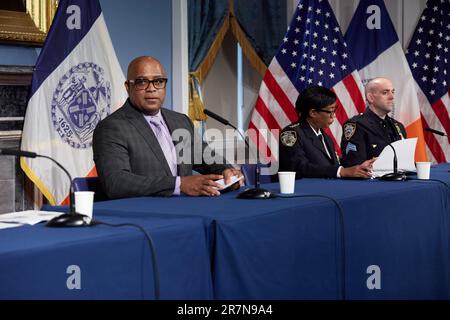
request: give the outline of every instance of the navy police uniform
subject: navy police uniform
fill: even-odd
[[[322,134],[330,156],[328,156],[321,138],[315,134],[308,122],[301,122],[290,125],[283,129],[280,135],[279,152],[279,171],[296,171],[296,178],[336,178],[339,166],[339,162],[331,138],[321,129]]]
[[[367,108],[365,112],[350,119],[343,125],[343,133],[341,142],[342,160],[343,167],[347,167],[360,164],[365,161],[378,156],[381,152],[388,144],[398,140],[406,138],[406,132],[404,127],[401,123],[386,115],[385,120],[378,117],[374,112]]]

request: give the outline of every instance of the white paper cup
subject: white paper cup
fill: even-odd
[[[419,179],[428,180],[430,177],[430,172],[431,162],[416,162],[417,174],[417,178]]]
[[[294,193],[295,185],[295,178],[296,172],[280,171],[282,172],[278,172],[279,181],[280,185],[280,193],[285,194],[292,194]]]
[[[92,191],[76,191],[75,194],[75,211],[78,213],[85,215],[89,217],[89,223],[92,219],[93,213],[94,192]]]

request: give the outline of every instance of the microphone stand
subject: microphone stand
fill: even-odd
[[[242,199],[263,199],[272,198],[275,196],[271,192],[266,189],[260,187],[260,174],[259,157],[259,153],[257,150],[256,155],[255,182],[254,188],[250,188],[238,194],[237,198]],[[251,150],[248,142],[240,131],[233,125],[229,121],[214,113],[204,108],[204,113],[219,122],[225,125],[233,128],[241,136],[245,143],[250,153]]]
[[[19,150],[9,149],[1,149],[0,154],[6,155],[10,155],[22,157],[35,158],[39,157],[48,159],[55,163],[58,167],[62,169],[68,177],[70,181],[69,206],[69,213],[63,214],[52,219],[48,221],[46,225],[49,227],[73,227],[86,226],[90,225],[89,221],[89,217],[76,212],[75,207],[74,191],[73,184],[73,180],[70,174],[59,162],[52,158],[48,156],[42,155],[32,152]]]
[[[51,227],[77,227],[90,225],[88,216],[84,215],[76,212],[75,207],[75,200],[74,193],[73,180],[70,174],[59,162],[52,158],[47,156],[41,155],[37,155],[35,156],[48,159],[52,161],[59,167],[64,171],[69,178],[70,182],[69,201],[69,213],[66,213],[53,218],[47,222],[46,226]]]
[[[405,181],[407,177],[406,178],[406,174],[403,172],[399,172],[397,166],[397,156],[396,151],[392,144],[383,137],[381,136],[386,143],[390,146],[393,151],[393,172],[385,174],[379,178],[380,180],[387,181]],[[378,135],[375,133],[369,128],[363,124],[359,122],[356,124],[364,128],[369,132],[374,135]]]
[[[406,174],[403,172],[399,172],[397,168],[397,157],[395,148],[393,147],[391,143],[388,143],[388,144],[392,149],[394,154],[393,161],[393,171],[392,173],[388,173],[384,175],[379,178],[380,180],[389,181],[402,181],[406,180]]]
[[[256,157],[255,180],[255,184],[254,188],[250,188],[246,190],[245,190],[238,195],[237,198],[242,199],[262,199],[273,198],[274,196],[271,192],[266,189],[260,187],[260,174],[259,153],[257,149],[256,153]],[[250,147],[248,143],[239,130],[233,127],[240,134],[249,150],[250,152]]]

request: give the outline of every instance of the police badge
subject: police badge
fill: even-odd
[[[343,130],[344,132],[344,136],[346,140],[350,140],[351,138],[354,134],[356,130],[356,123],[346,123]]]
[[[92,144],[92,137],[93,131],[97,124],[110,113],[111,95],[111,86],[109,81],[105,77],[104,70],[96,64],[89,62],[84,62],[72,67],[60,80],[53,94],[51,109],[51,117],[53,125],[61,138],[73,148],[89,148]]]
[[[397,122],[395,122],[394,125],[401,139],[405,139],[405,137],[404,137],[400,128]]]
[[[283,145],[288,147],[292,147],[296,142],[297,140],[297,133],[294,131],[286,131],[281,134],[280,139]]]

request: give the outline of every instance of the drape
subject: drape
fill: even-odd
[[[203,104],[200,97],[200,85],[213,64],[225,36],[230,27],[234,35],[241,46],[245,55],[255,69],[262,75],[275,54],[286,30],[286,0],[189,0],[188,4],[189,68],[189,117],[195,121],[205,121],[206,117],[203,112]]]
[[[221,46],[224,37],[229,27],[229,5],[228,0],[189,0],[188,7],[189,16],[188,23],[189,49],[188,47],[189,61],[189,117],[193,120],[202,121],[207,119],[203,112],[203,104],[200,99],[199,86],[202,81],[210,69]]]
[[[285,0],[231,0],[230,2],[232,15],[231,24],[232,31],[242,48],[244,53],[254,68],[263,76],[269,63],[275,55],[286,31],[286,19],[287,9]]]

